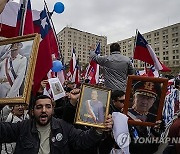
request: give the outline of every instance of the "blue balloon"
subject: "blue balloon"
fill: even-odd
[[[54,72],[58,72],[62,70],[63,68],[62,62],[58,60],[54,60],[56,61],[53,61],[53,67],[50,69]]]
[[[54,10],[55,12],[60,14],[61,13],[64,11],[64,4],[60,2],[57,2],[54,6]]]

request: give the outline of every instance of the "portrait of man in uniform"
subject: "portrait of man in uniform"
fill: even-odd
[[[14,43],[10,45],[9,52],[8,50],[5,58],[1,61],[0,62],[0,98],[9,98],[22,96],[23,90],[24,79],[26,71],[27,65],[27,58],[19,53],[24,44],[21,43]]]
[[[131,106],[128,110],[128,116],[132,119],[137,121],[148,122],[154,122],[156,121],[158,104],[159,103],[159,99],[161,92],[161,88],[159,83],[156,83],[147,81],[143,82],[144,81],[138,81],[133,87],[133,101],[132,108]],[[154,105],[154,109],[153,107]]]
[[[110,100],[111,94],[111,90],[106,88],[95,85],[91,85],[86,83],[84,83],[81,88],[81,94],[77,108],[76,113],[75,119],[75,123],[78,124],[95,127],[104,128],[105,128],[105,120],[109,113]]]
[[[84,113],[82,115],[82,120],[86,122],[99,123],[103,123],[104,121],[104,111],[103,104],[102,102],[98,100],[98,95],[97,90],[92,90],[91,95],[91,99],[85,101],[84,106],[85,106],[84,109]]]
[[[123,112],[125,114],[129,117],[128,122],[130,125],[149,126],[153,126],[157,123],[155,122],[162,119],[162,112],[164,104],[164,102],[167,90],[168,79],[164,78],[149,77],[145,76],[129,75],[128,78],[127,86],[124,105]]]

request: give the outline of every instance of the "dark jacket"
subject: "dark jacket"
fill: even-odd
[[[100,140],[102,135],[100,135],[93,129],[91,129],[87,131],[83,131],[78,129],[75,129],[72,125],[68,123],[63,120],[52,118],[51,127],[50,146],[50,150],[51,154],[68,154],[69,152],[69,146],[73,146],[76,149],[85,149],[89,148],[94,145]],[[0,141],[1,143],[6,142],[4,143],[16,142],[16,148],[14,153],[17,154],[38,154],[40,142],[38,134],[38,132],[35,125],[34,120],[26,120],[21,122],[15,123],[0,123]]]

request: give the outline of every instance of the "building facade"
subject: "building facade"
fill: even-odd
[[[86,32],[81,31],[77,29],[73,28],[67,26],[67,27],[64,28],[57,34],[59,43],[60,43],[60,47],[63,58],[64,56],[64,61],[67,65],[68,64],[71,58],[72,53],[72,49],[74,48],[76,52],[76,57],[78,58],[81,65],[86,65],[89,61],[89,55],[90,47],[94,45],[95,47],[99,41],[100,42],[101,48],[101,53],[102,55],[106,54],[106,53],[107,37],[105,36],[100,36]]]
[[[165,27],[149,32],[142,34],[143,36],[147,41],[150,46],[151,44],[152,49],[154,49],[155,53],[162,63],[171,68],[171,72],[172,74],[176,74],[180,72],[180,23],[179,23]],[[135,37],[132,37],[127,39],[116,42],[119,43],[121,47],[121,53],[126,56],[131,57],[133,57],[133,53],[134,47]],[[135,60],[134,63],[134,67],[138,69],[144,69],[144,62],[140,62],[139,60]],[[106,48],[107,53],[109,53],[110,48],[110,44],[108,44]]]
[[[71,57],[72,52],[72,48],[74,48],[76,52],[76,57],[78,58],[81,65],[86,65],[89,61],[89,51],[91,46],[96,45],[99,41],[101,44],[101,55],[109,55],[110,53],[110,44],[107,44],[107,37],[105,36],[100,36],[86,32],[81,31],[77,29],[69,27],[65,27],[65,28],[61,30],[58,34],[58,39],[60,43],[60,47],[61,49],[62,55],[66,64],[69,64]],[[172,74],[176,74],[180,72],[180,23],[177,23],[172,25],[155,30],[142,34],[149,44],[154,49],[155,53],[162,63],[171,68],[171,72]],[[122,54],[129,57],[133,57],[133,53],[135,40],[135,36],[131,36],[133,37],[129,38],[119,41],[116,42],[120,44]],[[144,62],[142,62],[138,60],[134,60],[134,67],[139,70],[145,69],[144,68]]]

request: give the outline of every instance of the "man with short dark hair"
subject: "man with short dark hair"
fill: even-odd
[[[112,99],[110,106],[111,113],[112,112],[121,112],[122,114],[123,111],[125,99],[125,92],[118,90],[116,90],[112,92],[111,97],[111,101]]]
[[[35,98],[32,110],[32,119],[21,122],[15,124],[9,123],[0,123],[0,139],[1,143],[8,142],[16,142],[15,154],[59,154],[63,153],[68,154],[70,145],[76,149],[85,149],[95,145],[101,139],[102,135],[102,129],[97,129],[93,128],[87,131],[83,131],[78,129],[75,129],[72,125],[68,123],[63,120],[56,119],[52,117],[54,110],[54,106],[52,101],[50,97],[44,95],[40,95]],[[110,130],[112,127],[112,118],[109,116],[106,121],[105,126],[106,124],[106,130]],[[74,101],[79,98],[79,92],[75,91],[75,93],[71,93],[71,100]]]
[[[116,90],[120,90],[125,92],[126,88],[127,76],[130,75],[134,74],[134,70],[131,62],[129,58],[121,54],[120,49],[120,47],[118,43],[114,43],[110,45],[110,55],[108,56],[101,56],[97,55],[93,50],[90,54],[90,57],[103,68],[103,73],[105,82],[104,83],[106,87],[112,89],[113,91]]]

